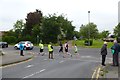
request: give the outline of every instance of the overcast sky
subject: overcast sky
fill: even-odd
[[[90,22],[92,22],[96,24],[99,31],[108,30],[111,32],[112,32],[114,27],[118,24],[118,1],[120,0],[0,0],[0,31],[4,31],[9,30],[13,28],[13,25],[16,21],[21,19],[25,20],[26,17],[28,12],[33,12],[37,9],[41,10],[42,11],[44,16],[50,14],[57,13],[57,15],[64,14],[65,14],[68,19],[68,20],[73,21],[72,25],[76,26],[76,29],[78,32],[81,25],[81,24],[85,24],[84,25],[88,23],[88,11],[90,11]]]

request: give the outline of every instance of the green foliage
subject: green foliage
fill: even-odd
[[[111,33],[109,31],[105,31],[105,30],[100,33],[100,38],[104,38],[109,37],[107,36]]]
[[[24,29],[25,25],[26,24],[22,21],[24,20],[17,20],[15,24],[14,22],[14,30],[17,30],[22,31]]]
[[[44,17],[42,27],[43,34],[43,38],[44,40],[43,41],[47,43],[50,42],[56,43],[58,40],[68,39],[72,39],[74,34],[74,26],[72,26],[72,23],[66,19],[65,18],[63,15],[57,16],[55,15],[57,14],[52,14],[54,15],[49,15],[48,17]]]
[[[17,38],[16,40],[16,37],[12,36],[4,36],[6,37],[2,37],[2,41],[4,41],[8,43],[12,43],[16,42]]]
[[[120,22],[114,29],[114,33],[116,37],[120,37]]]
[[[57,42],[57,38],[60,33],[60,26],[58,22],[56,20],[57,17],[53,15],[54,16],[49,15],[49,17],[45,17],[43,21],[43,26],[42,24],[43,28],[43,36],[44,34],[43,38],[44,40],[42,41],[48,43],[51,42],[56,43]]]
[[[76,36],[76,38],[80,38],[80,33],[78,31],[74,31],[74,36]]]
[[[24,24],[23,20],[17,20],[15,24],[14,22],[14,31],[15,35],[13,35],[17,37],[15,38],[21,38],[22,35],[23,37],[23,30],[25,27],[25,22]]]
[[[80,32],[81,36],[82,36],[86,39],[87,38],[88,40],[89,36],[92,40],[93,39],[97,38],[98,34],[97,24],[96,26],[94,23],[90,23],[86,25],[82,25],[80,28]]]

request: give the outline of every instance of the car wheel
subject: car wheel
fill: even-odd
[[[13,48],[17,50],[18,49],[16,46]]]
[[[28,50],[27,49],[24,45],[24,50]]]

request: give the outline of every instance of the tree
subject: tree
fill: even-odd
[[[114,33],[116,37],[120,37],[120,22],[114,29]]]
[[[74,35],[76,38],[80,38],[80,33],[78,31],[74,31]]]
[[[27,14],[26,23],[26,24],[24,32],[27,34],[25,35],[32,35],[32,33],[33,27],[37,27],[34,25],[39,25],[40,26],[42,22],[42,12],[40,10],[36,9],[36,12],[31,12]]]
[[[68,19],[64,19],[66,18],[62,15],[58,16],[55,15],[57,14],[52,14],[54,15],[49,15],[48,17],[46,16],[44,17],[42,27],[44,29],[42,29],[44,37],[44,41],[48,42],[46,43],[50,42],[50,41],[55,43],[59,40],[64,39],[62,38],[68,39],[68,40],[73,38],[74,34],[74,26],[72,26],[72,22],[67,20]]]
[[[17,20],[16,23],[15,22],[13,28],[14,26],[14,30],[18,30],[22,31],[24,29],[25,25],[25,24],[22,19],[21,20]]]
[[[86,25],[81,25],[80,30],[81,37],[82,35],[83,37],[88,39],[90,37],[92,39],[93,39],[97,38],[98,34],[98,32],[97,25],[95,25],[94,23],[90,23]]]
[[[60,26],[56,20],[56,16],[52,15],[54,16],[49,15],[49,17],[44,17],[43,23],[42,27],[43,25],[43,33],[44,37],[43,35],[43,41],[47,43],[51,42],[56,43],[57,42],[57,38],[60,33]]]
[[[68,40],[73,39],[75,26],[72,25],[72,21],[68,21],[68,19],[63,16],[65,15],[61,15],[57,17],[57,22],[59,23],[61,31],[61,35],[67,39]]]
[[[107,38],[109,36],[110,32],[109,31],[105,31],[105,30],[100,33],[101,38]]]
[[[16,37],[19,38],[21,37],[23,33],[23,29],[25,28],[25,22],[24,24],[23,20],[17,20],[16,23],[15,22],[13,27],[14,27],[15,34],[16,32]]]

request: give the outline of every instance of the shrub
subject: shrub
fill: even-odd
[[[84,44],[87,46],[91,46],[93,44],[93,40],[85,40]]]
[[[11,43],[15,43],[17,39],[15,38],[17,37],[11,36],[4,36],[6,37],[2,37],[2,41],[6,42],[10,44]]]

